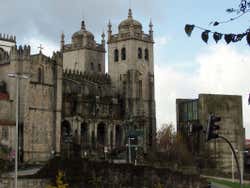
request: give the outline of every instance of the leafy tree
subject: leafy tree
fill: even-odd
[[[49,185],[48,188],[68,188],[68,184],[64,183],[63,180],[63,179],[65,175],[63,171],[59,170],[58,173],[58,175],[56,177],[56,186],[53,186]]]
[[[209,35],[212,34],[214,39],[216,43],[222,39],[223,37],[227,44],[228,44],[232,42],[238,42],[242,40],[244,38],[246,38],[248,44],[250,45],[250,28],[248,27],[245,32],[244,30],[242,33],[221,33],[216,31],[212,31],[206,28],[203,28],[199,26],[197,26],[193,24],[186,24],[185,27],[185,31],[188,36],[191,36],[192,32],[195,29],[193,28],[199,29],[202,31],[201,36],[202,40],[206,43],[207,43],[209,39]],[[214,21],[210,23],[212,25],[216,27],[216,26],[234,21],[250,12],[250,0],[240,0],[240,2],[238,6],[238,8],[229,8],[225,11],[231,14],[234,14],[234,16],[228,19],[229,20],[219,21]]]
[[[14,165],[13,160],[14,159],[12,153],[13,153],[11,148],[7,147],[8,146],[2,145],[0,143],[0,176],[3,173],[8,171],[12,169]]]

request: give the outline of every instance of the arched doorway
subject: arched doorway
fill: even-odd
[[[85,147],[88,145],[88,127],[87,122],[86,124],[85,122],[81,124],[81,144],[84,148]]]
[[[105,145],[106,132],[105,128],[105,124],[104,123],[100,123],[99,125],[98,123],[97,132],[97,141],[98,145],[103,146]]]
[[[115,131],[115,135],[116,147],[120,147],[122,144],[122,127],[120,125],[116,125]]]
[[[69,122],[70,121],[64,120],[61,125],[61,142],[67,142],[68,140],[72,135],[72,131],[71,126]]]

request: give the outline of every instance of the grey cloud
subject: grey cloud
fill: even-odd
[[[16,0],[9,0],[0,6],[0,32],[16,35],[19,42],[27,42],[22,40],[32,37],[40,37],[45,39],[54,43],[59,43],[60,37],[60,33],[63,31],[66,35],[66,40],[69,41],[72,33],[80,29],[80,22],[84,17],[88,29],[94,33],[98,40],[102,32],[102,31],[107,29],[106,26],[109,18],[115,26],[122,20],[126,18],[129,5],[129,1],[119,0],[22,0],[24,1]],[[160,20],[161,14],[159,6],[155,2],[148,0],[140,0],[131,2],[135,17],[138,17],[147,19],[151,18]],[[147,27],[143,30],[147,31]]]

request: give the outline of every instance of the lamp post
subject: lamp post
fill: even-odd
[[[12,78],[15,78],[16,80],[16,123],[15,140],[15,188],[17,188],[17,178],[18,174],[17,176],[18,168],[18,148],[19,150],[18,143],[18,134],[19,126],[18,128],[19,122],[19,85],[20,79],[27,79],[30,77],[26,74],[14,73],[9,73],[8,76]]]
[[[233,151],[231,155],[232,167],[232,180],[234,183],[234,161],[233,163],[234,160]]]
[[[132,140],[136,139],[132,137],[128,137],[128,146],[129,152],[128,150],[129,154],[128,158],[129,156],[129,163],[131,163],[131,140]]]

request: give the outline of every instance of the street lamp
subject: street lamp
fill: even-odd
[[[129,163],[131,163],[131,140],[135,140],[136,139],[132,137],[128,137],[128,146],[129,152],[128,150],[129,154]]]
[[[19,120],[19,85],[20,79],[28,79],[30,76],[26,74],[16,73],[9,73],[8,76],[12,78],[15,78],[16,80],[16,123],[15,140],[15,188],[17,188],[17,177],[18,175],[17,176],[18,166],[18,134],[19,126],[18,128]]]

